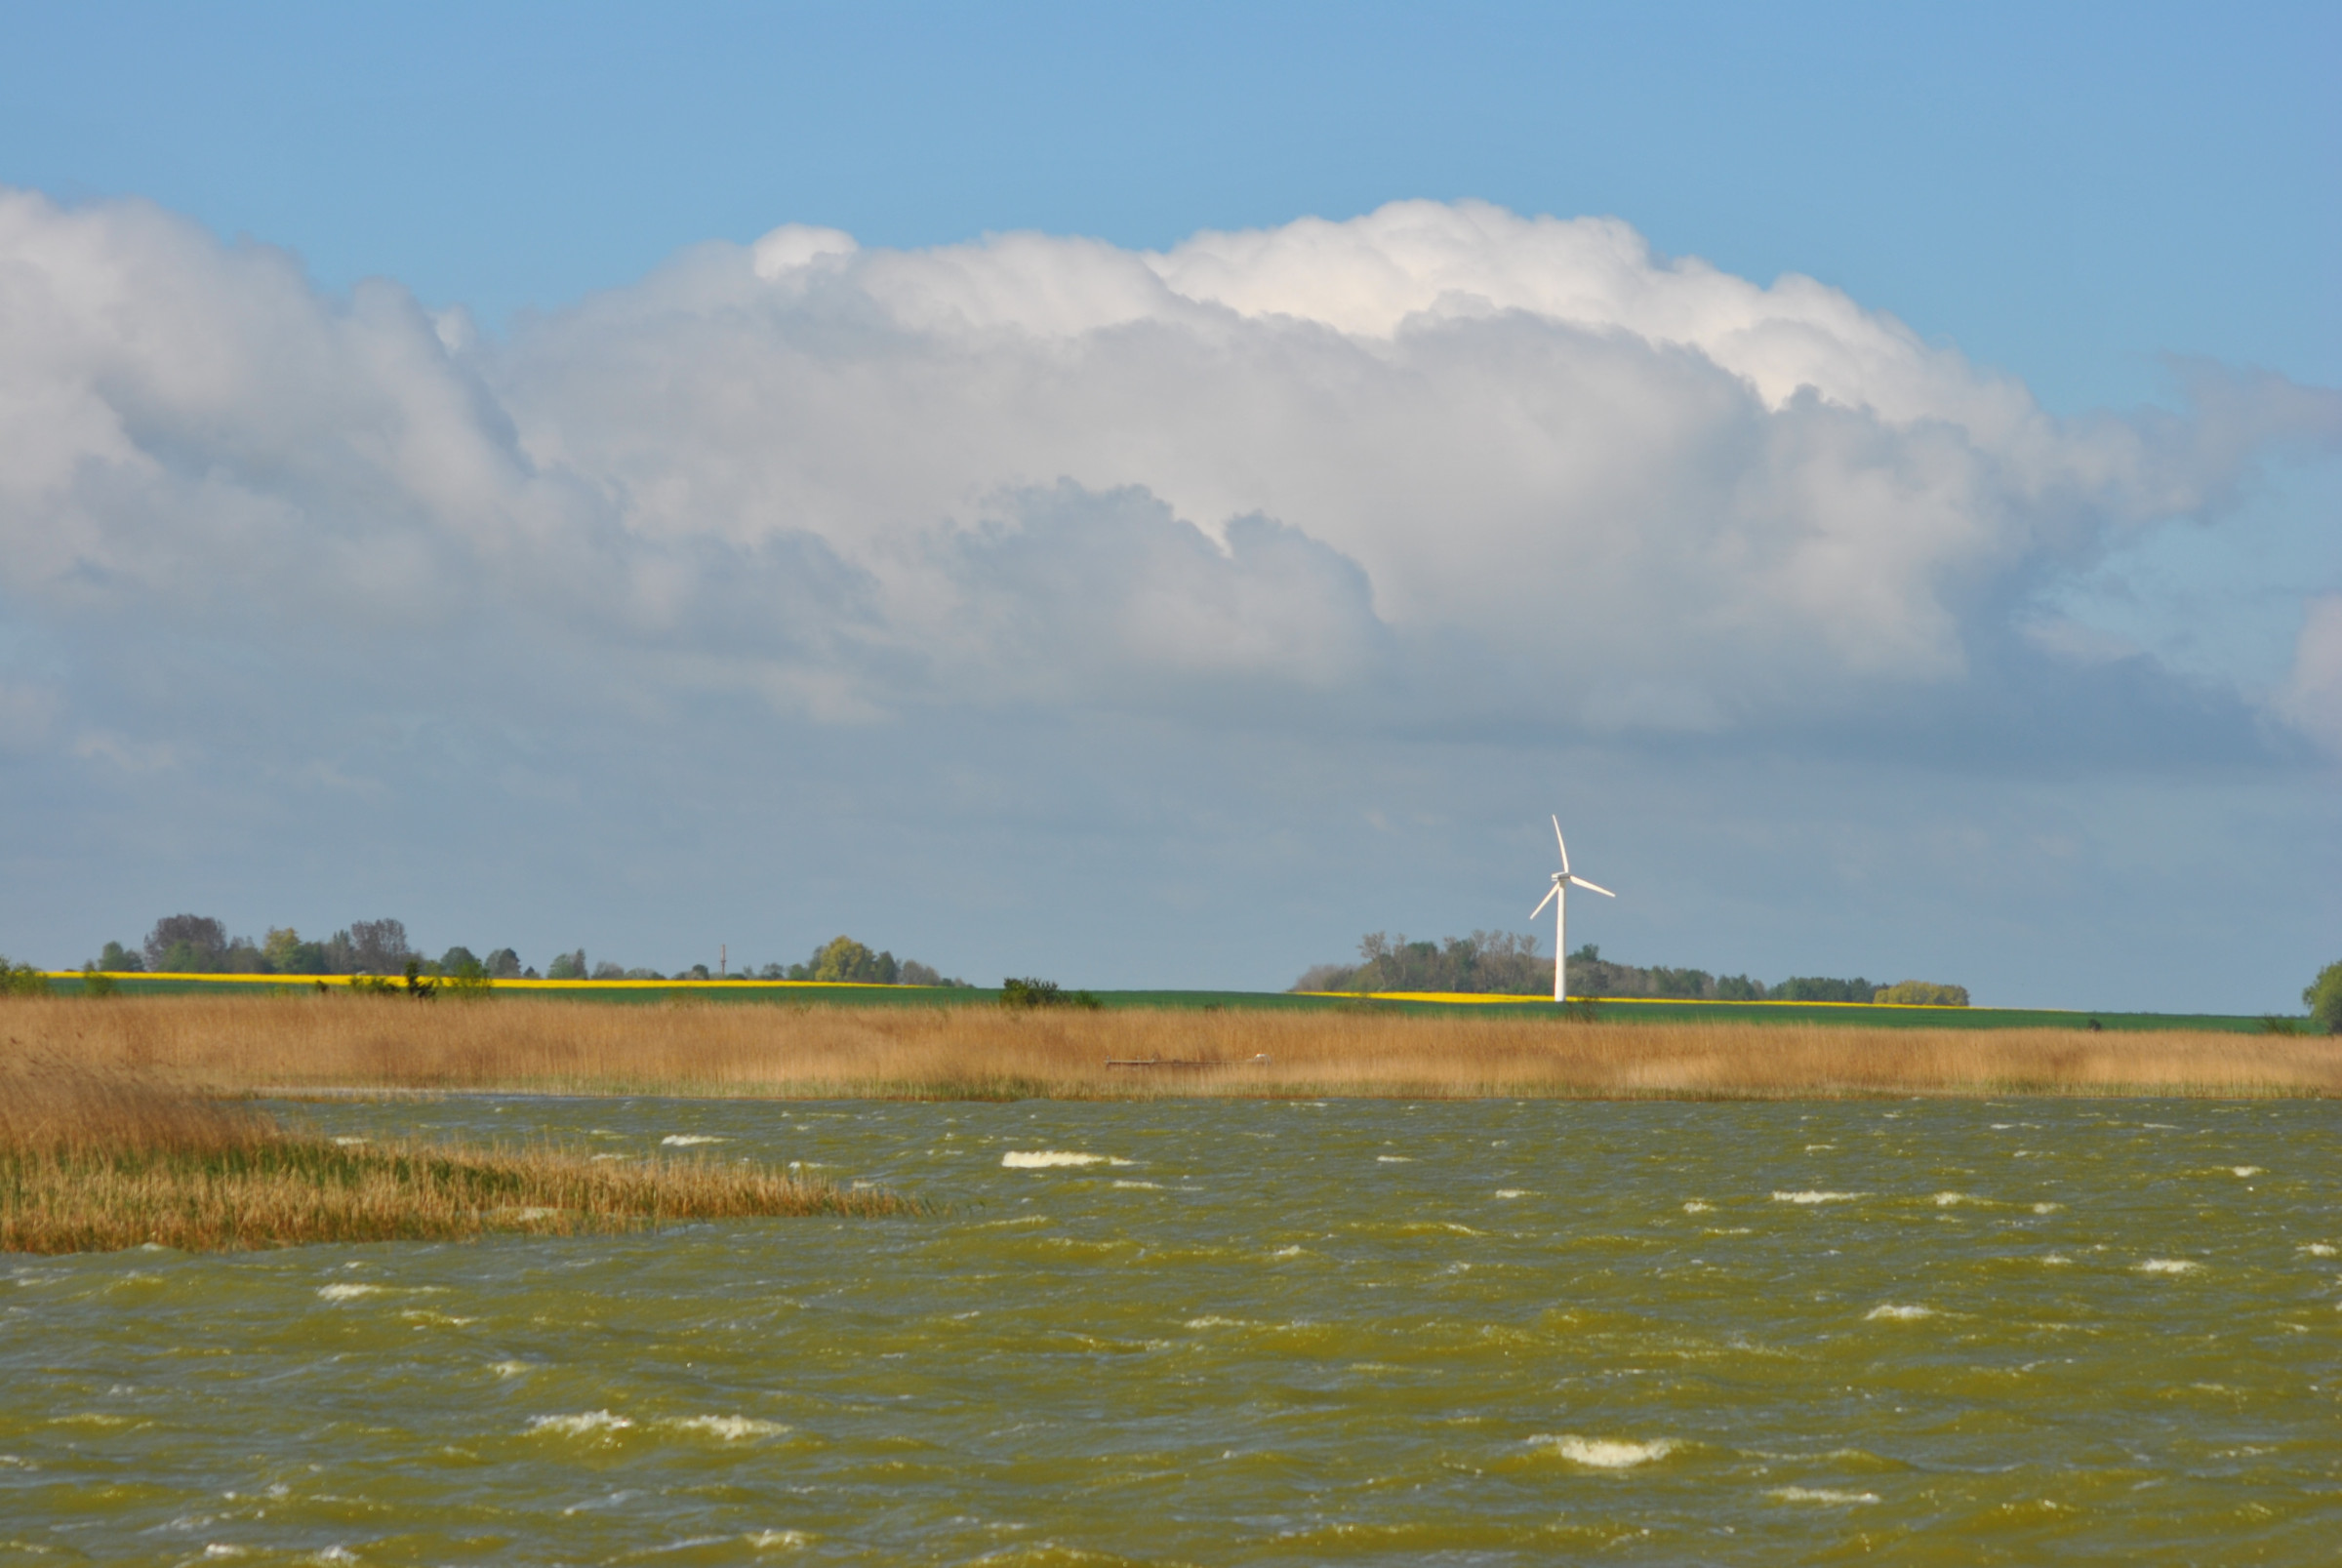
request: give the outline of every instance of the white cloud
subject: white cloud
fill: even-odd
[[[2342,754],[2342,593],[2329,593],[2311,599],[2300,635],[2291,677],[2281,699],[2281,710],[2300,728],[2338,754]]]
[[[2332,397],[2263,380],[2199,378],[2200,418],[2052,420],[2015,383],[1807,278],[1759,285],[1651,252],[1619,221],[1530,220],[1479,204],[1399,203],[1355,221],[1196,237],[1160,255],[1025,233],[923,252],[866,250],[838,231],[785,226],[749,247],[699,246],[652,276],[486,342],[460,310],[431,315],[389,282],[323,299],[281,252],[220,245],[193,225],[139,202],[68,209],[18,192],[0,196],[0,589],[20,616],[163,704],[160,637],[206,691],[239,663],[376,707],[423,685],[443,702],[485,667],[506,701],[613,703],[646,713],[690,693],[749,693],[780,710],[859,721],[918,702],[1054,703],[1193,714],[1286,701],[1314,712],[1613,732],[1712,731],[1841,718],[1968,680],[1985,647],[2052,648],[2013,613],[2033,584],[2148,519],[2214,504],[2271,437],[2332,439]]]

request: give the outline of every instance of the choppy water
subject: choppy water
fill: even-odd
[[[2342,1106],[2311,1103],[1672,1105],[1299,1103],[949,1106],[480,1101],[304,1109],[333,1133],[553,1134],[631,1156],[693,1138],[703,1151],[800,1161],[921,1193],[949,1210],[925,1221],[729,1223],[642,1237],[324,1248],[227,1258],[157,1253],[0,1262],[0,1561],[1293,1563],[2330,1562],[2342,1548]]]

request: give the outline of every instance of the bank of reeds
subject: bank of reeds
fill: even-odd
[[[152,1243],[188,1250],[221,1250],[328,1242],[465,1238],[500,1229],[559,1234],[652,1227],[666,1222],[767,1216],[904,1213],[910,1205],[891,1193],[849,1189],[754,1166],[689,1158],[618,1163],[552,1148],[484,1149],[413,1143],[376,1144],[300,1135],[252,1107],[218,1103],[112,1065],[15,1057],[0,1060],[0,1251],[50,1253],[113,1250]]]
[[[1139,1098],[1164,1096],[1717,1097],[1944,1094],[2331,1095],[2342,1091],[2342,1039],[2298,1036],[2040,1029],[1876,1029],[1793,1023],[1610,1023],[1351,1010],[1106,1011],[840,1007],[696,1003],[646,1008],[510,996],[466,1006],[315,995],[0,1000],[5,1047],[96,1066],[132,1068],[208,1092],[409,1089],[858,1098]]]

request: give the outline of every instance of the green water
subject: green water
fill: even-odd
[[[302,1108],[330,1132],[563,1138],[636,1156],[671,1138],[896,1186],[947,1206],[927,1220],[746,1222],[622,1238],[321,1248],[225,1258],[158,1252],[0,1262],[0,1561],[1143,1563],[2328,1563],[2342,1550],[2342,1106],[2317,1103],[1466,1104],[822,1105],[485,1100]],[[1097,1164],[1005,1168],[1011,1152],[1103,1155]]]

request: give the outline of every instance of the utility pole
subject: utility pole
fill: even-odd
[[[719,978],[727,978],[728,962],[728,948],[726,945],[719,943]]]

